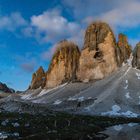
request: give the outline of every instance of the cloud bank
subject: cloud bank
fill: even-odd
[[[96,20],[101,20],[105,21],[111,25],[111,26],[117,35],[120,32],[127,31],[128,29],[137,28],[140,24],[140,1],[138,0],[117,0],[119,1],[113,0],[102,0],[104,1],[98,0],[70,0],[72,1],[66,0],[62,0],[59,9],[55,7],[51,9],[47,9],[47,10],[38,15],[32,15],[28,21],[18,12],[14,12],[9,15],[4,16],[0,16],[0,30],[6,30],[14,32],[12,31],[20,30],[22,34],[26,37],[29,37],[34,38],[40,43],[48,43],[52,44],[52,48],[42,54],[41,55],[42,59],[49,59],[53,51],[53,49],[56,43],[64,39],[67,39],[73,41],[79,45],[81,47],[82,47],[84,35],[84,31],[88,24],[93,21]],[[64,16],[64,6],[66,10],[67,9],[68,9],[69,13],[73,19],[74,20],[69,20],[68,16]],[[139,36],[136,38],[130,38],[130,40],[132,44],[136,44],[137,39],[138,41]],[[24,67],[27,66],[26,64]]]

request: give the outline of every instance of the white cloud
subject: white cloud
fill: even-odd
[[[70,0],[64,0],[62,1],[65,7],[70,8],[72,12],[74,15],[75,19],[79,21],[80,22],[82,21],[83,25],[84,23],[86,27],[90,22],[97,20],[102,20],[110,24],[113,29],[118,33],[119,32],[123,32],[124,30],[128,30],[128,28],[132,28],[140,25],[140,1],[138,0],[102,0],[104,1],[98,0],[85,0],[87,1],[81,0],[76,0],[78,1],[73,0],[69,1]]]
[[[85,31],[86,30],[82,29],[80,31],[79,30],[75,36],[71,36],[71,37],[67,39],[74,42],[77,44],[78,44],[79,48],[82,48],[84,43],[84,37]]]
[[[32,27],[37,31],[35,31],[36,36],[40,38],[42,41],[47,42],[55,43],[61,40],[71,38],[74,36],[77,36],[81,29],[79,24],[75,22],[68,21],[65,17],[61,16],[61,12],[57,9],[52,9],[54,10],[44,12],[43,14],[36,16],[35,15],[31,17],[31,23]]]
[[[140,25],[140,1],[136,0],[117,0],[119,1],[113,0],[105,0],[101,2],[100,0],[85,0],[87,1],[81,0],[70,0],[72,1],[66,0],[62,0],[62,3],[64,7],[70,11],[71,15],[71,16],[75,18],[74,21],[70,21],[65,17],[62,15],[62,11],[59,10],[61,9],[56,9],[56,8],[49,10],[45,11],[41,14],[37,15],[33,15],[30,19],[30,21],[25,20],[19,12],[11,13],[10,15],[6,16],[1,16],[0,19],[0,30],[16,31],[14,30],[19,29],[20,29],[25,37],[33,37],[37,39],[39,43],[52,43],[53,45],[58,42],[64,39],[67,39],[73,41],[81,47],[83,46],[84,34],[84,32],[88,24],[96,20],[101,20],[105,21],[109,23],[113,29],[115,34],[128,30],[128,28],[132,28],[136,27]],[[133,39],[132,44],[134,44],[135,40],[134,41]]]
[[[54,53],[57,46],[57,44],[55,44],[46,51],[41,54],[41,58],[44,60],[51,60],[52,57]]]
[[[75,15],[74,16],[77,20],[81,20],[87,17],[90,17],[88,16],[94,17],[100,14],[108,11],[114,8],[114,7],[118,7],[118,6],[123,4],[124,3],[131,1],[129,0],[122,0],[124,1],[120,0],[62,0],[63,5],[67,8],[68,8],[73,12],[71,13]]]
[[[6,30],[13,31],[18,28],[21,27],[26,26],[27,25],[27,21],[22,17],[20,13],[16,12],[14,13],[9,14],[11,15],[5,16],[1,16],[0,19],[0,30]]]
[[[102,19],[102,20],[107,22],[111,24],[111,25],[115,27],[130,28],[135,27],[139,25],[140,25],[140,2],[136,1],[131,1],[127,3],[124,4],[126,5],[120,5],[122,6],[113,9],[105,13],[101,14],[102,15],[96,18],[98,19]]]

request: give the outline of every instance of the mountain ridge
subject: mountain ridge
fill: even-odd
[[[11,88],[10,88],[5,84],[1,82],[0,83],[0,90],[1,92],[10,93],[15,93],[15,90]]]
[[[87,28],[85,32],[84,45],[81,51],[78,49],[78,45],[70,41],[64,40],[59,42],[57,46],[51,61],[49,67],[48,71],[45,72],[44,77],[46,77],[43,82],[39,82],[39,80],[38,81],[38,85],[34,86],[37,82],[33,77],[30,86],[31,89],[36,89],[40,87],[45,88],[52,88],[62,84],[65,82],[79,81],[84,82],[88,82],[102,79],[109,75],[120,67],[121,67],[124,62],[125,64],[127,60],[132,52],[131,46],[129,45],[127,37],[123,34],[121,32],[118,36],[118,41],[117,43],[114,34],[112,30],[108,24],[104,22],[92,22]],[[74,75],[75,78],[71,78],[67,75],[66,77],[66,70],[70,75]],[[41,79],[40,74],[35,78],[37,79]],[[75,51],[71,52],[74,48],[72,47],[75,46]],[[56,67],[55,69],[52,69],[52,65],[53,63],[53,68]],[[74,71],[70,68],[74,67]],[[67,65],[67,64],[71,62],[71,64]],[[65,48],[65,52],[63,51]],[[72,55],[74,54],[75,56]],[[76,57],[78,58],[73,58]],[[33,76],[34,77],[34,73]]]

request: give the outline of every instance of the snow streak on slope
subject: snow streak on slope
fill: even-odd
[[[139,89],[140,81],[138,78],[139,74],[138,76],[139,71],[126,64],[126,65],[122,67],[108,77],[102,80],[98,81],[94,83],[84,84],[86,83],[71,83],[62,85],[53,89],[45,90],[40,91],[36,96],[35,96],[28,94],[23,96],[22,99],[29,99],[30,97],[30,101],[36,103],[43,103],[47,105],[49,107],[55,110],[63,110],[83,114],[95,115],[116,116],[137,117],[139,116],[140,112],[139,108],[140,98],[140,93]]]
[[[126,64],[120,68],[118,70],[102,80],[96,81],[97,82],[83,83],[79,82],[75,83],[71,83],[65,84],[55,88],[46,90],[36,89],[38,90],[27,91],[26,94],[21,96],[20,100],[24,101],[28,100],[28,102],[31,102],[39,104],[44,104],[51,109],[59,111],[64,111],[81,114],[95,115],[114,116],[138,117],[140,117],[140,83],[139,76],[140,78],[140,70],[135,69],[131,67],[130,63]]]

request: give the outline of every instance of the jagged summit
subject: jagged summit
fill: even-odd
[[[113,32],[108,24],[104,22],[98,21],[96,22],[92,22],[87,28],[85,33],[84,44],[84,48],[82,49],[89,48],[89,50],[99,49],[98,48],[98,46],[99,44],[104,42],[105,40],[105,38],[110,31],[110,33],[111,35],[114,42],[115,42],[115,38]]]
[[[131,52],[132,54],[132,49],[128,42],[127,36],[121,33],[118,35],[117,49],[117,53],[118,65],[120,66],[123,64],[121,63],[126,63],[127,61],[127,59],[129,59]]]
[[[133,67],[135,67],[139,69],[140,69],[140,41],[137,45],[136,43],[136,46],[133,52],[133,59],[132,63]]]
[[[67,60],[65,61],[70,61],[67,59],[70,59],[65,55],[62,53],[68,54],[69,57],[72,55],[72,51],[74,50],[78,52],[79,54],[80,52],[78,46],[74,43],[70,41],[64,40],[63,40],[58,43],[56,48],[52,59],[49,67],[48,72],[49,73],[54,65],[53,62],[54,58],[57,62],[59,58],[57,58],[61,55],[64,55],[60,57],[65,57]]]
[[[5,84],[1,82],[0,83],[0,92],[10,93],[14,93],[16,91],[14,89],[10,88]]]
[[[58,43],[57,47],[52,59],[48,70],[47,73],[46,88],[54,87],[65,82],[72,81],[76,79],[77,78],[76,75],[78,67],[79,60],[80,54],[80,52],[78,46],[72,42],[65,40]]]
[[[29,89],[36,89],[42,87],[40,88],[44,88],[46,80],[46,75],[44,70],[42,66],[40,66],[38,70],[34,73],[33,73],[32,77],[32,81],[30,87],[29,85]]]
[[[79,71],[78,76],[81,81],[90,81],[104,78],[105,77],[114,71],[117,70],[117,65],[116,56],[115,51],[116,53],[116,43],[114,35],[109,25],[103,22],[94,22],[88,26],[86,30],[85,35],[84,49],[82,50],[79,62]]]
[[[88,82],[102,79],[108,76],[112,73],[114,72],[125,63],[129,60],[131,53],[132,55],[132,50],[126,35],[125,35],[121,33],[118,35],[118,41],[117,43],[114,34],[112,30],[108,24],[104,22],[99,21],[97,22],[92,22],[87,28],[85,32],[84,43],[83,49],[80,51],[77,45],[71,41],[63,40],[58,43],[51,61],[47,72],[44,71],[41,67],[37,72],[33,74],[32,81],[31,86],[30,84],[30,89],[35,89],[40,87],[45,88],[52,88],[64,83],[77,80],[83,82]],[[133,65],[134,67],[138,67],[139,47],[136,47],[136,48],[133,54],[134,58],[133,59]]]

